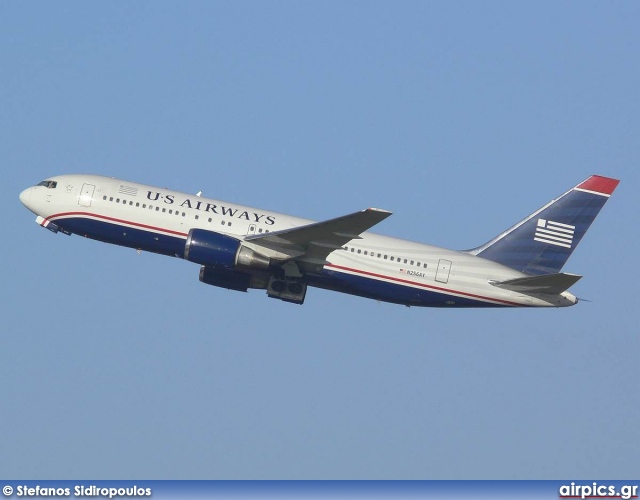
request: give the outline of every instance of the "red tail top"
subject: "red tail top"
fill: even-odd
[[[576,187],[576,188],[590,191],[610,196],[616,188],[620,181],[616,179],[610,178],[605,177],[597,175],[593,175]]]

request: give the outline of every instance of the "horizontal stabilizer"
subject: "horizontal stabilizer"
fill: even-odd
[[[578,281],[582,276],[573,274],[563,273],[552,274],[526,277],[513,279],[504,281],[489,281],[493,286],[519,292],[526,294],[531,293],[553,294],[555,295],[560,294],[565,291]]]

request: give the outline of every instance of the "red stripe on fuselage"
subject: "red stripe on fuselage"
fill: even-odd
[[[144,224],[111,217],[93,213],[83,212],[66,212],[64,213],[55,214],[46,218],[43,222],[44,223],[51,221],[55,218],[59,218],[71,216],[76,216],[91,217],[106,220],[112,222],[126,224],[160,232],[176,235],[182,237],[187,237],[187,233],[180,232],[162,228]]]
[[[448,289],[431,285],[429,285],[413,281],[379,274],[329,263],[324,267],[329,267],[373,277],[383,279],[390,280],[406,284],[439,291],[444,293],[460,295],[481,300],[500,303],[508,305],[519,306],[524,305],[500,299],[485,297],[480,295]]]

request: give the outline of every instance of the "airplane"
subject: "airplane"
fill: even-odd
[[[202,283],[237,291],[264,289],[269,297],[297,304],[303,304],[309,286],[407,306],[444,307],[563,307],[575,305],[579,299],[567,290],[580,279],[580,275],[560,272],[563,266],[619,183],[617,179],[593,175],[486,243],[470,250],[457,251],[375,234],[368,230],[391,215],[390,211],[370,208],[332,219],[317,222],[270,211],[202,197],[201,192],[194,195],[99,175],[62,175],[49,178],[20,192],[19,199],[34,214],[39,225],[55,233],[74,234],[100,241],[183,259],[200,265],[199,279]]]

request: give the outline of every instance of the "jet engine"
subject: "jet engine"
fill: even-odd
[[[201,266],[199,276],[199,280],[206,284],[228,289],[246,292],[249,288],[256,289],[267,289],[269,282],[269,276],[261,273],[252,274],[245,272],[212,268],[205,266]]]
[[[235,269],[258,270],[268,270],[270,263],[269,258],[243,245],[241,241],[230,236],[215,232],[195,228],[190,230],[185,245],[184,258],[189,261],[213,268],[231,270]]]

